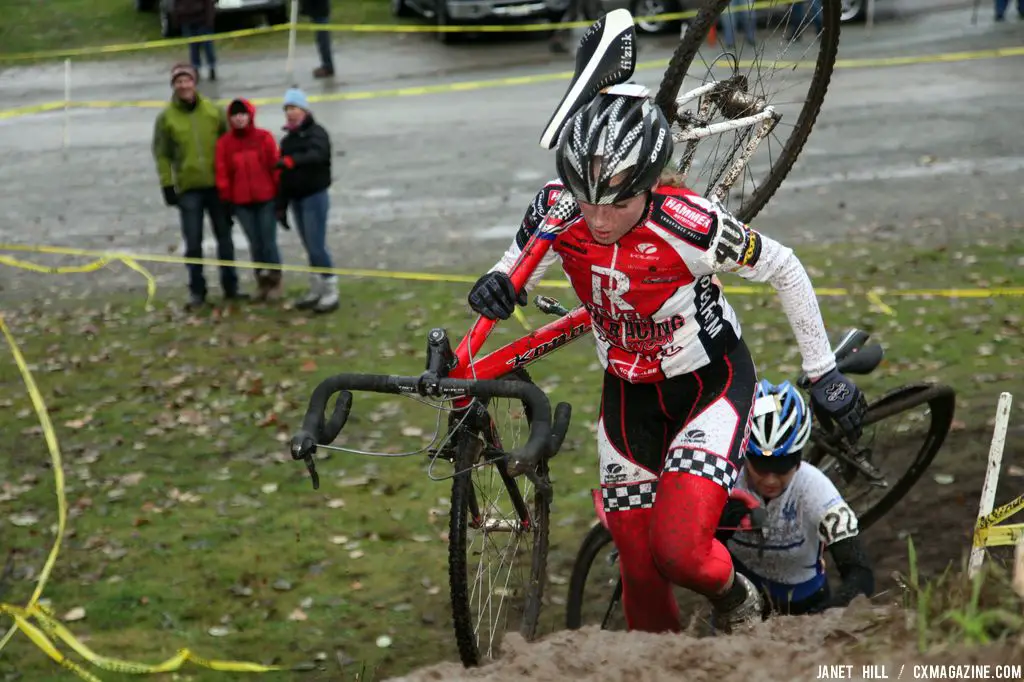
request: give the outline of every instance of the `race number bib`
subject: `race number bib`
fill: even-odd
[[[819,533],[826,545],[831,545],[837,542],[857,535],[859,530],[856,515],[845,501],[844,501],[829,508],[824,515],[819,526]]]

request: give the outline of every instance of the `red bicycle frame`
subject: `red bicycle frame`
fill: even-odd
[[[480,358],[475,357],[498,322],[480,316],[455,350],[456,365],[447,375],[452,378],[467,379],[496,379],[518,368],[526,366],[581,337],[591,330],[592,322],[588,311],[581,304],[567,314],[516,340]],[[521,290],[550,248],[558,234],[568,227],[570,221],[560,217],[575,200],[564,190],[549,211],[545,219],[528,241],[509,275],[517,293]],[[471,399],[455,399],[455,408],[464,406]]]

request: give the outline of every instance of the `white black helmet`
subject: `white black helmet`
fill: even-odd
[[[556,154],[556,169],[561,180],[579,202],[597,204],[611,204],[640,194],[653,186],[672,156],[673,144],[670,126],[660,108],[644,96],[613,94],[599,94],[568,121],[561,132]],[[602,157],[599,177],[593,177],[592,159]],[[611,178],[628,170],[626,178],[614,186],[610,185]]]
[[[809,440],[812,418],[806,404],[798,390],[786,380],[776,386],[765,380],[761,380],[758,385],[755,398],[750,435],[746,455],[757,470],[784,473],[790,470],[799,463],[803,449]]]

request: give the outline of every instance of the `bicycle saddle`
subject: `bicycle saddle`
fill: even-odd
[[[597,20],[587,31],[581,40],[576,55],[575,72],[566,92],[540,137],[540,145],[548,150],[553,148],[566,121],[584,105],[607,87],[625,83],[633,74],[636,66],[636,34],[632,15],[627,9],[615,9]]]

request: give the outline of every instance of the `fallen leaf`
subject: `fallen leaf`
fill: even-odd
[[[9,519],[12,524],[19,527],[27,527],[36,524],[39,520],[37,515],[30,513],[22,513],[10,516]]]
[[[386,648],[390,647],[392,643],[392,639],[386,635],[381,635],[376,640],[376,646],[379,648]]]
[[[345,544],[349,541],[348,537],[341,535],[337,536],[333,536],[330,540],[332,544],[341,545]]]
[[[330,509],[336,509],[345,507],[345,501],[340,498],[330,499],[327,505]]]
[[[1014,465],[1010,465],[1007,470],[1007,475],[1015,477],[1024,477],[1024,468]]]
[[[86,616],[86,610],[82,607],[74,607],[67,612],[62,618],[65,622],[73,622],[83,620]]]
[[[360,550],[355,550],[349,553],[349,555],[351,559],[356,559],[360,558],[364,556],[364,552]]]
[[[268,483],[261,486],[261,491],[266,494],[270,494],[276,492],[278,489],[278,484],[274,483]]]
[[[423,435],[423,429],[415,426],[406,426],[401,429],[401,435],[409,437],[418,437]]]
[[[220,626],[214,626],[209,629],[208,632],[211,636],[218,637],[222,637],[227,636],[230,632],[229,628],[224,627]]]
[[[300,370],[304,372],[312,372],[318,369],[317,365],[314,360],[309,360],[301,365]]]
[[[292,585],[288,580],[280,579],[275,581],[272,586],[274,590],[281,591],[288,591],[292,589]]]
[[[308,616],[302,609],[296,608],[289,614],[288,619],[290,621],[304,621],[308,620]]]
[[[948,485],[953,483],[955,479],[952,475],[940,473],[938,473],[933,476],[935,482],[940,485]]]
[[[92,416],[91,414],[79,419],[72,420],[65,422],[65,426],[72,429],[79,429],[83,428],[92,421]]]

